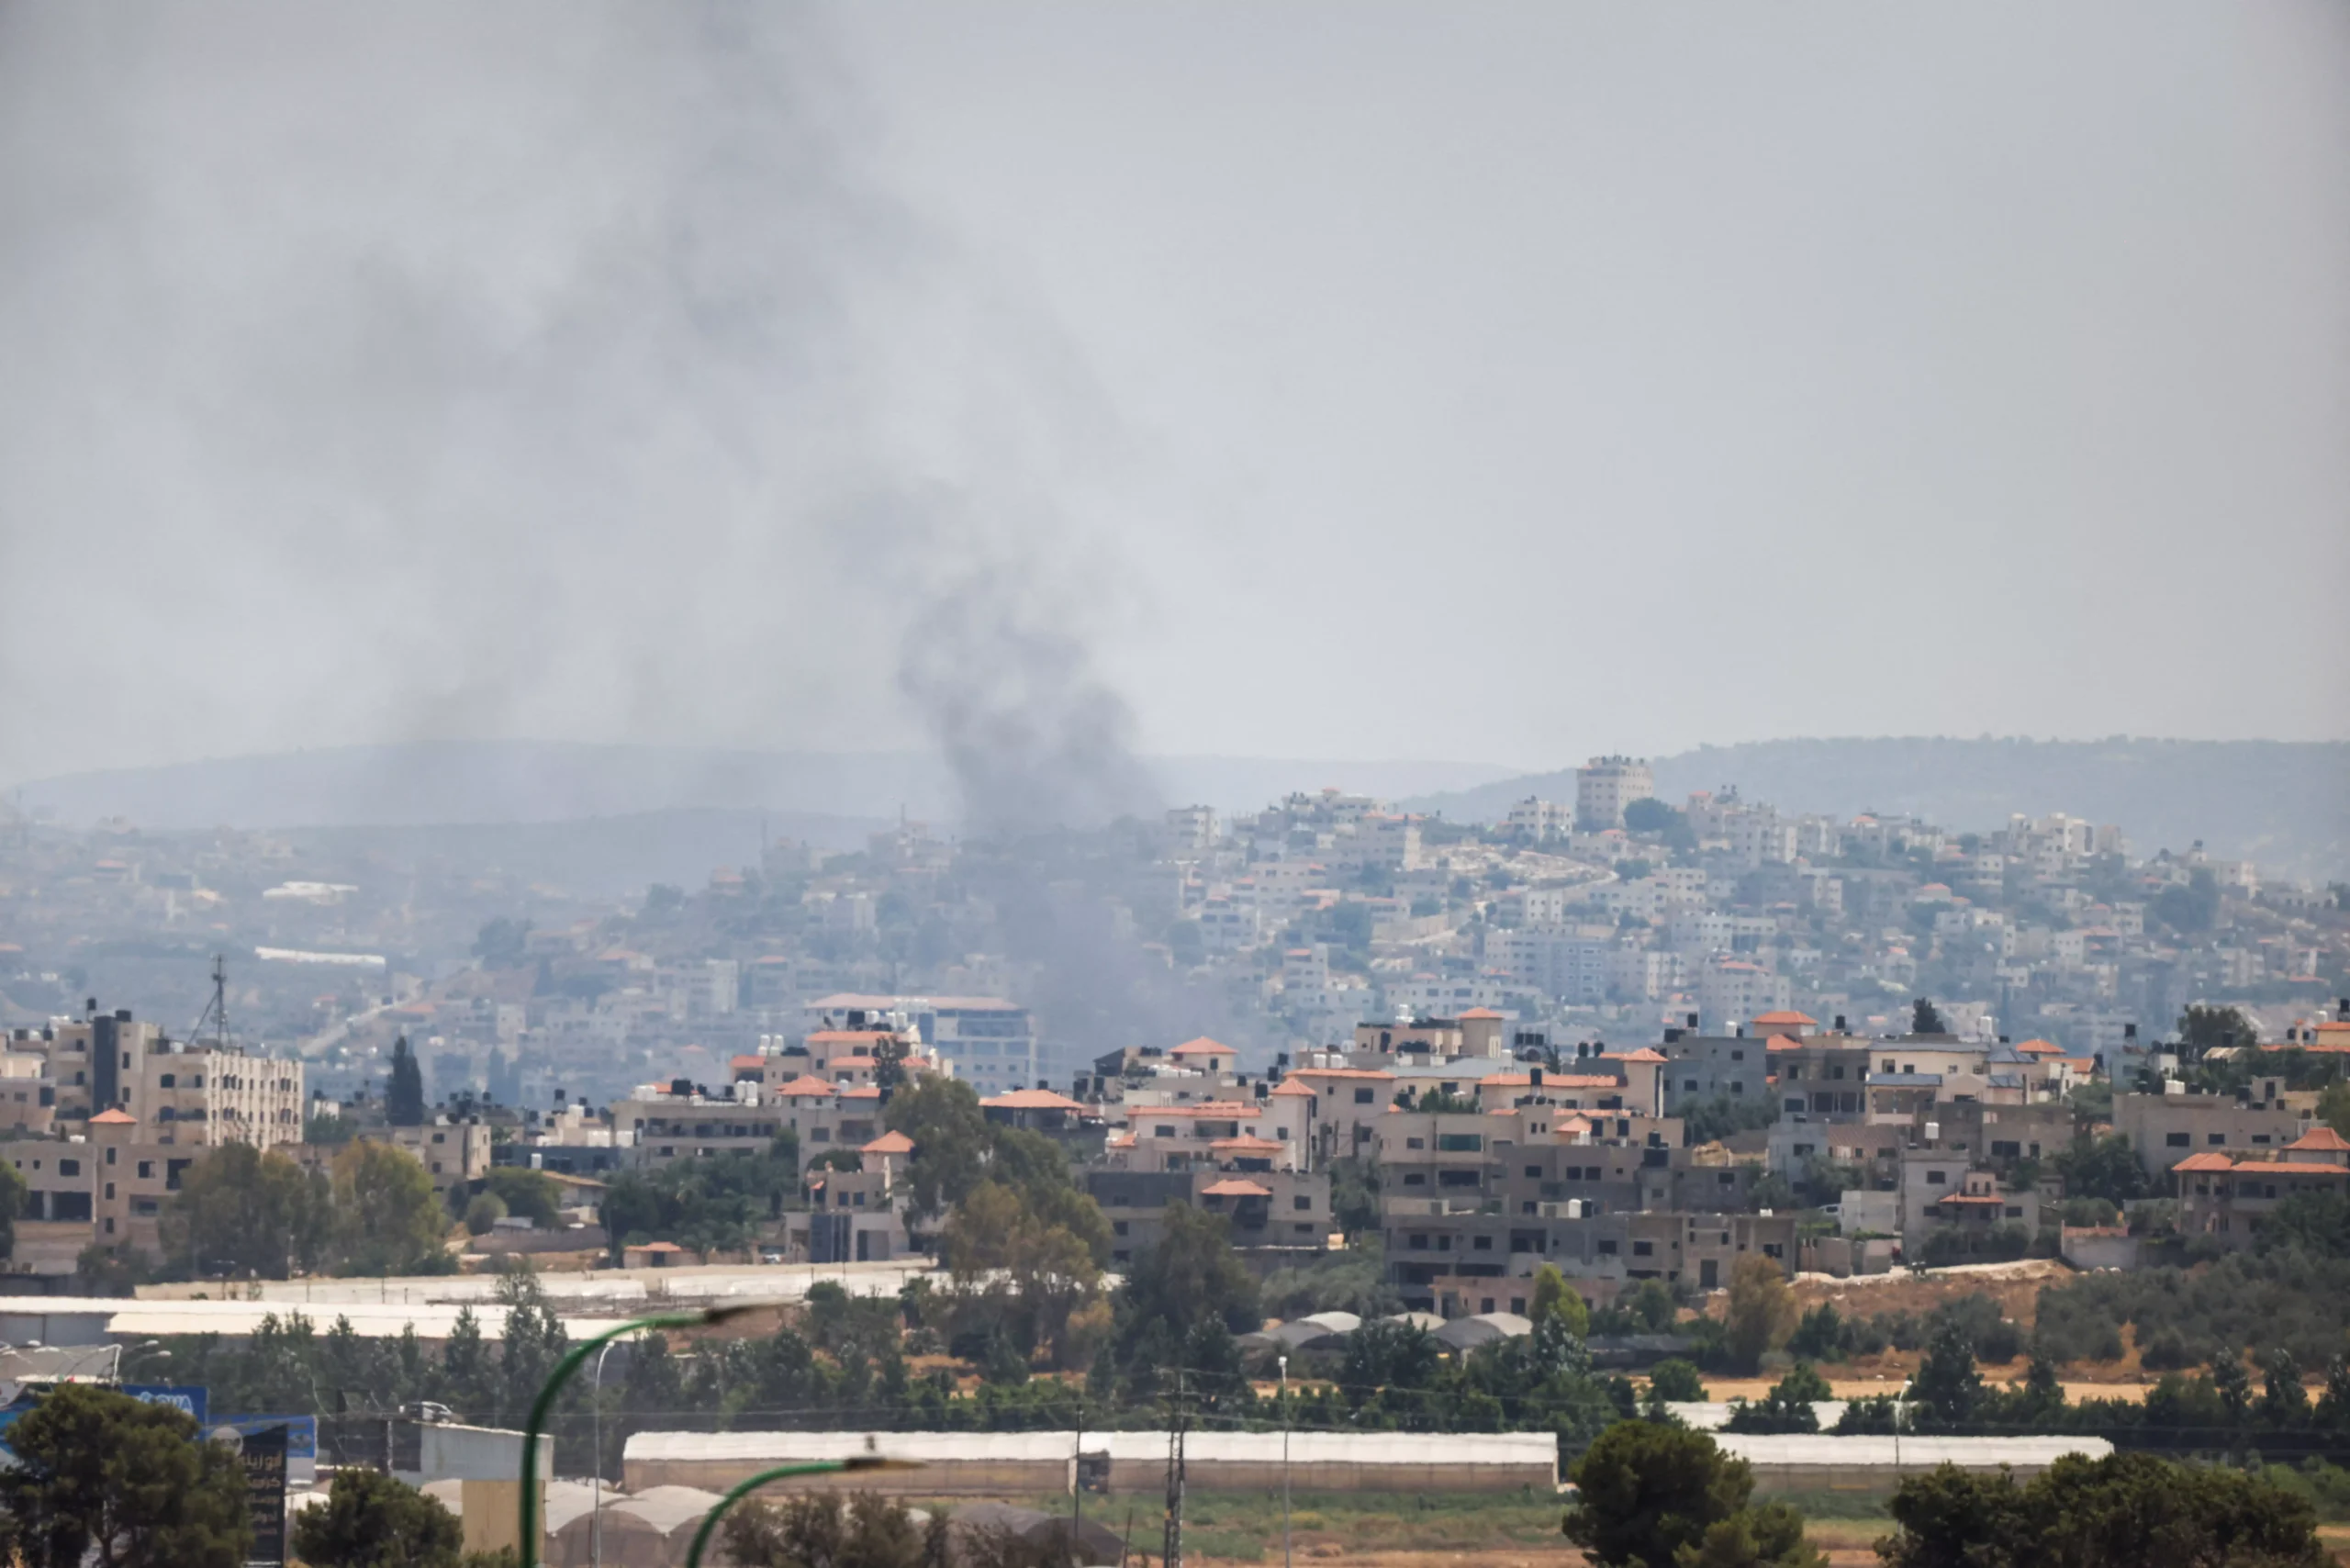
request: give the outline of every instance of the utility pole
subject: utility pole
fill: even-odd
[[[1162,1568],[1181,1568],[1181,1531],[1185,1481],[1185,1443],[1189,1415],[1183,1369],[1178,1368],[1174,1419],[1170,1422],[1165,1521],[1162,1553]]]

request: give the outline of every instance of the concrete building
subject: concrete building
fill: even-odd
[[[2188,1093],[2121,1093],[2114,1096],[2112,1119],[2115,1130],[2128,1138],[2147,1175],[2159,1178],[2183,1159],[2196,1154],[2255,1155],[2256,1151],[2281,1150],[2316,1128],[2315,1094],[2286,1092],[2274,1078],[2255,1081],[2253,1091],[2243,1097]]]
[[[1595,756],[1577,771],[1576,826],[1584,832],[1623,827],[1623,809],[1634,801],[1655,796],[1652,771],[1645,760],[1620,756]]]

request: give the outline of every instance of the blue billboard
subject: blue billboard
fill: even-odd
[[[144,1403],[164,1405],[189,1415],[201,1428],[207,1423],[208,1389],[202,1387],[182,1387],[163,1385],[142,1385],[124,1384],[118,1391]]]

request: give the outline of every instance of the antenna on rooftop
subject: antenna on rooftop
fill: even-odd
[[[190,1033],[192,1039],[200,1038],[207,1020],[213,1025],[212,1043],[216,1048],[225,1050],[229,1043],[229,1026],[226,1000],[225,957],[216,953],[211,972],[213,986],[212,996]]]

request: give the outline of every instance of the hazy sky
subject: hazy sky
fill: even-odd
[[[851,749],[1013,732],[1012,745],[1310,756],[1441,756],[1550,767],[1583,755],[1812,733],[2350,736],[2350,7],[2127,3],[2054,6],[872,6],[794,14],[594,6],[0,9],[0,776],[410,734],[520,734]]]

